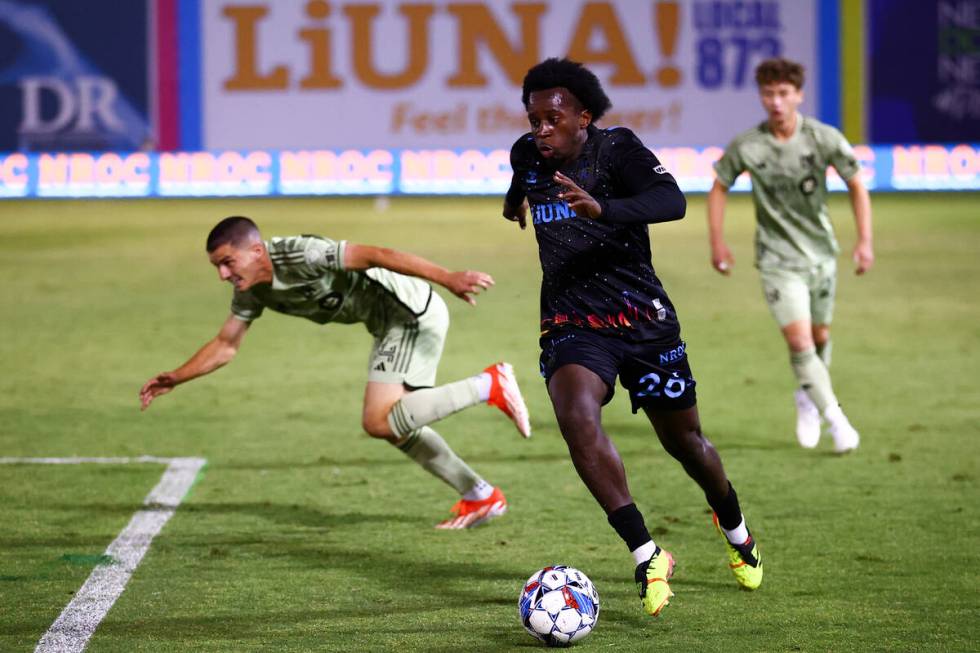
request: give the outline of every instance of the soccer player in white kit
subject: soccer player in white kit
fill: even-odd
[[[234,215],[219,222],[207,237],[207,252],[221,279],[234,285],[231,312],[217,335],[181,366],[148,379],[139,393],[144,411],[154,399],[181,384],[214,371],[233,360],[250,325],[268,308],[284,314],[303,317],[317,323],[362,323],[374,337],[363,407],[362,426],[369,435],[390,442],[427,471],[458,491],[460,499],[451,509],[455,516],[436,525],[439,529],[471,528],[506,513],[507,503],[503,493],[472,470],[429,425],[453,413],[483,402],[498,407],[512,420],[523,437],[531,436],[528,412],[511,366],[505,362],[488,366],[483,372],[454,383],[435,386],[436,373],[449,323],[448,309],[429,282],[438,283],[463,300],[475,305],[473,295],[489,288],[494,280],[486,273],[475,271],[451,271],[425,259],[406,252],[307,235],[263,240],[256,224],[248,218]]]

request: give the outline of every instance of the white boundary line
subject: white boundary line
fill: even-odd
[[[106,550],[105,555],[111,557],[113,563],[97,565],[81,588],[38,642],[34,653],[79,653],[84,650],[99,624],[122,592],[153,540],[173,514],[193,483],[197,475],[206,462],[204,458],[165,458],[143,456],[132,458],[22,458],[0,457],[0,464],[74,464],[91,463],[108,464],[157,463],[168,465],[160,480],[143,501],[144,508],[138,511]]]

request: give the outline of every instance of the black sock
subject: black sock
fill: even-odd
[[[631,552],[652,540],[642,515],[634,504],[631,503],[614,511],[608,515],[608,521],[627,545]]]
[[[720,501],[713,502],[708,497],[708,503],[714,511],[722,528],[729,530],[733,530],[738,527],[742,520],[742,515],[736,492],[729,482],[729,490],[727,496]]]

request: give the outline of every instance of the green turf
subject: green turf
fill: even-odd
[[[977,194],[875,195],[877,265],[869,276],[856,279],[842,259],[834,337],[834,380],[847,412],[864,437],[859,452],[843,458],[798,448],[793,435],[792,379],[783,345],[765,307],[751,261],[752,208],[745,197],[732,198],[727,230],[737,259],[734,277],[722,278],[709,269],[703,198],[692,197],[687,221],[652,228],[655,265],[679,311],[695,372],[704,428],[720,450],[766,558],[766,582],[756,594],[737,591],[698,489],[660,448],[643,418],[630,416],[622,390],[605,414],[606,425],[624,457],[634,493],[655,537],[678,558],[674,600],[659,621],[644,616],[634,595],[631,560],[568,461],[537,371],[537,296],[540,276],[533,237],[498,218],[499,200],[396,200],[380,214],[369,200],[247,200],[0,203],[0,452],[7,456],[204,456],[210,465],[151,549],[90,643],[89,651],[468,651],[533,650],[515,615],[518,591],[528,574],[553,561],[578,566],[594,580],[603,599],[600,624],[581,649],[632,651],[975,651],[980,639],[978,484],[980,305],[977,300],[980,200]],[[498,283],[473,309],[449,296],[453,322],[439,378],[458,379],[501,357],[514,363],[530,405],[535,436],[523,442],[496,411],[479,407],[445,421],[438,429],[474,467],[507,491],[512,512],[489,527],[463,533],[434,531],[455,497],[388,446],[362,435],[358,420],[370,337],[361,327],[324,327],[270,313],[254,325],[235,363],[138,411],[137,391],[148,376],[179,364],[215,333],[227,313],[229,293],[203,255],[203,236],[220,216],[243,213],[255,217],[270,235],[309,232],[409,249],[451,266],[487,270]],[[30,651],[159,477],[160,466],[57,467],[0,465],[0,651]],[[837,195],[832,208],[845,249],[854,239],[845,198]]]

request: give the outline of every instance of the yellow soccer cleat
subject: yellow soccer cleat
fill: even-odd
[[[669,604],[669,599],[675,594],[669,589],[668,581],[673,574],[674,562],[672,555],[658,546],[656,552],[649,560],[637,566],[635,573],[635,578],[643,607],[650,616],[658,616],[664,607]]]
[[[713,514],[713,521],[715,526],[725,543],[728,555],[730,568],[741,588],[747,590],[755,590],[760,586],[763,578],[763,566],[758,547],[751,534],[744,544],[736,546],[730,543],[721,528],[716,514]]]

